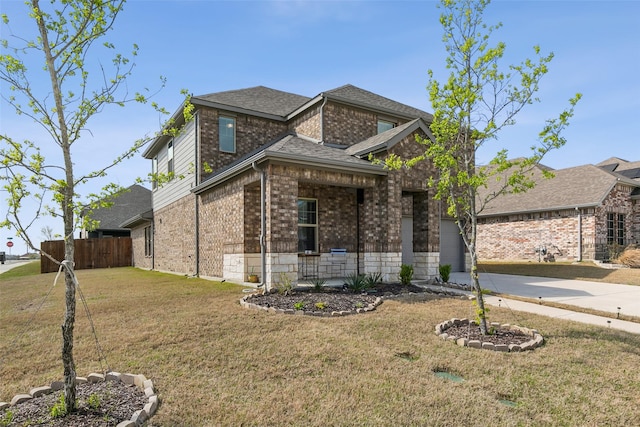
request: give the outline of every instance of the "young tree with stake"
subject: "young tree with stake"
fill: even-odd
[[[129,59],[115,51],[115,46],[106,39],[124,5],[125,0],[81,0],[47,1],[32,0],[26,2],[36,36],[10,34],[9,17],[2,15],[2,24],[11,36],[11,40],[1,40],[3,52],[0,56],[0,79],[9,87],[9,92],[2,92],[2,100],[13,107],[17,114],[30,117],[45,130],[59,154],[59,162],[45,160],[42,147],[34,142],[0,134],[0,178],[8,195],[8,213],[0,226],[12,228],[27,242],[31,249],[38,251],[29,236],[29,230],[37,217],[45,213],[63,220],[65,249],[64,260],[55,260],[48,254],[41,254],[62,265],[65,276],[65,313],[62,328],[62,356],[65,384],[64,394],[67,413],[74,412],[76,405],[75,382],[76,375],[73,355],[76,291],[77,284],[73,267],[74,253],[74,232],[78,226],[79,214],[87,205],[79,202],[79,189],[89,181],[105,177],[109,169],[131,157],[157,135],[141,138],[118,157],[92,172],[79,176],[75,174],[72,147],[79,142],[91,119],[110,105],[124,106],[131,102],[148,103],[149,96],[142,93],[128,94],[124,85],[134,66]],[[113,184],[107,184],[99,195],[89,195],[93,206],[118,194],[123,188]],[[27,200],[36,201],[34,218],[26,221],[21,210]],[[110,73],[104,68],[98,58],[112,54]],[[161,132],[174,134],[181,130],[172,123],[167,123]],[[40,63],[33,67],[25,58],[38,55]],[[187,98],[185,120],[190,119],[190,110]],[[166,110],[150,103],[160,114],[167,114]],[[132,56],[136,56],[137,48],[134,44]],[[49,82],[42,90],[41,82]],[[51,197],[53,204],[46,200]]]
[[[432,178],[428,184],[435,189],[435,198],[442,201],[448,215],[455,220],[471,260],[471,278],[475,295],[476,311],[482,333],[488,334],[485,305],[477,269],[478,256],[476,247],[478,215],[489,201],[503,194],[523,192],[535,185],[531,171],[549,151],[562,147],[566,143],[561,133],[568,125],[581,94],[577,94],[569,100],[569,107],[556,118],[547,120],[538,136],[538,144],[533,146],[529,157],[510,160],[506,149],[499,151],[487,166],[476,166],[475,153],[488,142],[496,139],[501,130],[516,123],[514,118],[524,107],[540,101],[535,96],[542,78],[546,73],[554,54],[542,55],[538,46],[534,47],[535,60],[525,59],[521,64],[500,68],[500,62],[507,46],[501,42],[492,47],[489,43],[491,34],[502,25],[487,26],[482,19],[490,0],[442,0],[440,22],[445,30],[443,39],[447,52],[446,67],[450,72],[446,81],[438,82],[430,70],[428,89],[434,117],[430,126],[434,139],[417,137],[417,142],[425,146],[424,154],[411,159],[402,159],[392,155],[384,161],[389,168],[409,167],[423,160],[432,161],[440,175]],[[485,188],[490,179],[501,182],[501,190],[481,197],[480,189]],[[544,172],[549,178],[551,173]]]

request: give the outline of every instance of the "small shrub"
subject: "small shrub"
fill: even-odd
[[[413,277],[413,266],[409,264],[402,264],[400,269],[399,278],[402,284],[404,285],[408,285],[410,284]]]
[[[439,265],[439,273],[442,280],[445,283],[449,281],[451,270],[452,268],[450,264]]]
[[[374,272],[376,273],[371,273],[367,275],[366,279],[368,283],[367,286],[369,288],[373,288],[382,282],[382,273],[378,272]]]
[[[315,307],[320,310],[324,310],[326,307],[326,303],[322,302],[317,302],[316,304],[315,302]]]
[[[50,410],[50,415],[54,418],[61,418],[65,416],[66,416],[66,407],[64,394],[61,394],[58,400],[52,407]]]
[[[326,284],[326,280],[317,278],[312,280],[313,290],[315,292],[322,292]]]
[[[280,273],[280,281],[279,281],[274,284],[274,288],[276,289],[279,294],[285,295],[285,296],[290,294],[293,290],[293,285],[291,279],[284,273]]]
[[[8,409],[0,420],[0,427],[8,427],[12,423],[14,415],[12,411],[9,410]]]
[[[294,309],[296,310],[300,310],[304,309],[305,303],[304,301],[301,301],[294,303]]]
[[[347,276],[346,281],[347,288],[354,292],[360,292],[364,291],[368,288],[369,284],[367,280],[367,275],[353,273]]]
[[[89,397],[87,401],[88,406],[93,409],[96,410],[100,407],[100,398],[96,393],[92,393]]]
[[[619,255],[616,261],[621,264],[625,265],[632,268],[640,268],[640,248],[634,246],[630,246],[624,251]]]

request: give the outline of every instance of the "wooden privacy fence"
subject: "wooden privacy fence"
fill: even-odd
[[[130,237],[119,237],[115,238],[102,238],[80,239],[75,239],[75,270],[131,266],[132,264],[132,241]],[[55,259],[59,261],[64,259],[64,240],[58,240],[56,241],[46,241],[41,243],[41,250],[49,254]],[[41,273],[57,272],[60,267],[45,256],[41,256]]]

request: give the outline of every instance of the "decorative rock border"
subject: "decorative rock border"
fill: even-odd
[[[435,330],[436,335],[440,336],[443,340],[452,341],[461,346],[504,352],[518,352],[532,350],[540,346],[544,343],[544,339],[540,333],[536,330],[508,324],[501,324],[497,322],[492,322],[491,326],[497,329],[506,329],[520,332],[531,337],[531,339],[521,344],[496,344],[488,342],[482,342],[478,340],[470,340],[466,338],[453,336],[446,333],[446,330],[452,327],[457,327],[471,325],[478,326],[475,322],[468,319],[460,319],[454,318],[436,325]]]
[[[377,297],[374,302],[364,307],[353,310],[348,310],[325,312],[318,312],[290,309],[284,309],[264,306],[250,302],[250,300],[257,294],[251,294],[243,297],[240,301],[240,306],[247,308],[266,311],[276,313],[295,315],[304,315],[322,317],[336,317],[357,314],[372,311],[383,302],[381,297]]]
[[[148,397],[148,403],[140,410],[135,411],[130,420],[119,423],[116,427],[131,427],[140,426],[153,416],[158,408],[159,400],[154,390],[152,381],[147,379],[144,375],[127,374],[123,374],[116,372],[110,372],[105,375],[97,373],[92,373],[85,377],[76,377],[76,384],[88,383],[94,383],[104,381],[119,381],[127,385],[134,385],[144,392],[146,397]],[[0,411],[10,406],[14,406],[36,397],[56,391],[64,389],[64,381],[53,381],[50,386],[44,386],[31,389],[28,394],[16,394],[10,403],[4,402],[0,402]]]

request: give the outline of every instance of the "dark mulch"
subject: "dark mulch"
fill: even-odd
[[[365,293],[354,292],[347,289],[331,288],[326,287],[321,291],[317,292],[307,289],[298,289],[287,295],[275,293],[270,293],[263,295],[256,295],[251,298],[252,303],[262,306],[283,309],[295,309],[298,303],[297,309],[307,312],[315,312],[350,311],[365,307],[374,302],[379,297],[387,297],[428,292],[424,288],[413,285],[403,285],[399,283],[379,284]]]
[[[55,418],[51,416],[52,409],[59,401],[62,391],[57,391],[51,394],[41,396],[8,408],[0,412],[0,426],[48,426],[97,427],[117,426],[121,421],[130,420],[135,411],[143,409],[148,400],[144,393],[135,386],[130,386],[118,381],[104,381],[96,383],[84,383],[77,386],[78,411],[60,418]],[[93,408],[88,404],[92,395],[91,401],[95,403]]]
[[[477,340],[481,342],[489,342],[495,344],[515,344],[519,345],[531,340],[531,336],[516,330],[498,329],[494,330],[491,334],[485,335],[481,333],[480,327],[474,324],[469,324],[471,325],[455,326],[449,328],[444,331],[450,336],[454,336],[458,338],[467,338],[470,340]]]

